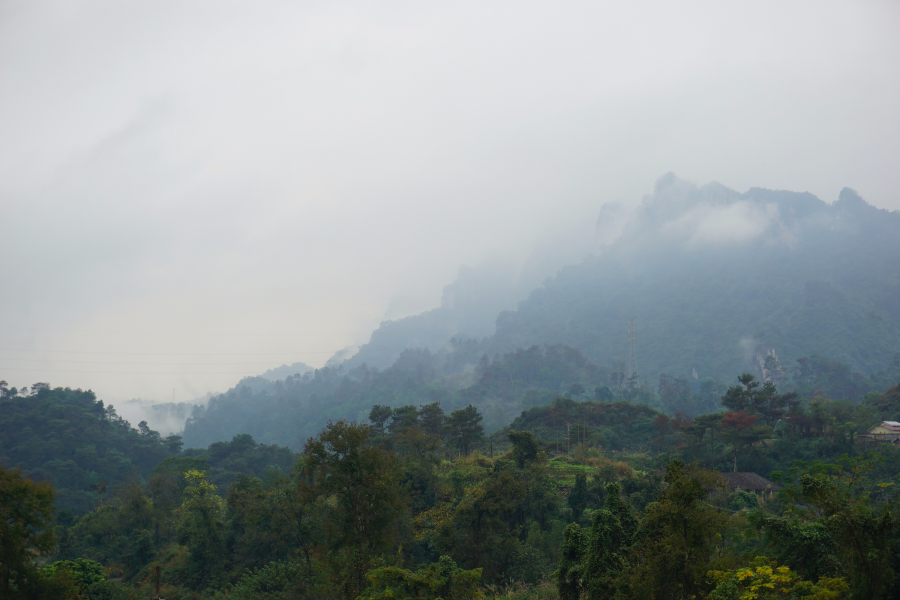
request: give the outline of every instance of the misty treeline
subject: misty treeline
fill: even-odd
[[[180,455],[184,457],[213,451],[214,483],[227,487],[238,472],[248,472],[249,467],[224,463],[215,456],[223,441],[247,435],[262,442],[258,463],[284,465],[292,460],[277,443],[299,450],[305,442],[330,420],[366,421],[374,404],[386,410],[406,406],[432,405],[449,414],[471,405],[479,410],[480,425],[489,433],[484,450],[488,453],[494,437],[502,447],[505,427],[531,430],[545,443],[559,445],[570,429],[593,444],[613,451],[659,451],[657,420],[669,418],[672,423],[721,410],[720,399],[728,387],[712,380],[683,379],[662,374],[653,386],[623,377],[624,364],[599,367],[585,360],[578,351],[563,346],[535,347],[491,359],[479,354],[477,342],[455,342],[451,350],[433,354],[425,350],[408,350],[394,366],[382,372],[361,367],[347,371],[329,368],[275,382],[251,377],[226,394],[216,398],[187,425],[184,437],[194,445]],[[136,428],[88,391],[53,388],[46,384],[35,384],[30,391],[17,390],[0,381],[0,464],[20,466],[39,479],[53,482],[58,492],[58,506],[80,514],[94,505],[95,486],[111,486],[131,478],[145,478],[162,459],[178,453],[184,442],[178,434],[162,438],[143,422]],[[836,428],[825,421],[836,418],[849,436],[862,433],[880,418],[900,419],[900,411],[876,408],[888,381],[900,381],[900,357],[885,369],[865,378],[836,361],[814,356],[800,358],[792,368],[769,357],[769,385],[800,395],[789,416],[795,422],[811,419],[806,429]],[[619,407],[581,414],[591,402]],[[444,440],[443,451],[445,459],[462,450]],[[706,453],[710,467],[725,468],[718,455]],[[754,463],[753,468],[767,473],[770,467]],[[532,416],[550,410],[538,420]]]
[[[330,420],[365,420],[371,405],[402,406],[438,402],[448,412],[472,404],[483,414],[485,428],[490,432],[505,426],[523,410],[566,396],[578,400],[619,401],[645,405],[672,416],[678,412],[691,416],[716,411],[727,385],[708,378],[676,377],[662,372],[654,382],[627,374],[627,366],[619,360],[599,367],[584,358],[581,351],[562,345],[529,348],[491,357],[484,353],[484,342],[454,339],[448,347],[434,354],[426,349],[406,350],[391,367],[382,371],[362,365],[353,368],[329,367],[273,382],[262,378],[246,378],[229,392],[212,398],[206,407],[198,407],[184,429],[185,444],[200,447],[242,433],[250,433],[256,439],[269,444],[282,444],[296,449]],[[786,391],[795,391],[807,400],[817,396],[857,403],[868,393],[881,393],[900,379],[900,353],[887,364],[866,378],[837,360],[813,355],[784,364],[774,355],[767,356],[758,378],[764,377]]]
[[[163,598],[336,598],[564,598],[892,598],[900,595],[900,529],[896,520],[900,450],[889,444],[865,445],[854,438],[867,422],[900,415],[900,385],[856,402],[830,399],[820,392],[810,399],[745,374],[723,391],[718,412],[704,415],[667,414],[613,398],[589,399],[583,386],[572,385],[568,396],[531,408],[501,431],[486,433],[480,411],[472,404],[446,412],[438,402],[397,406],[374,405],[360,421],[335,420],[307,439],[299,451],[258,443],[246,433],[202,450],[183,450],[175,437],[163,438],[145,426],[133,429],[89,393],[42,386],[32,395],[3,398],[1,420],[15,407],[35,417],[73,405],[100,425],[72,430],[64,454],[94,445],[111,429],[133,442],[119,450],[132,465],[126,476],[97,485],[100,474],[88,471],[94,503],[88,511],[54,508],[55,483],[44,470],[17,470],[5,446],[0,473],[3,549],[0,561],[3,594],[10,598],[126,598],[138,588],[148,594],[159,566]],[[774,494],[728,489],[719,472],[733,470],[736,460],[739,471],[756,471],[783,486]],[[34,421],[53,428],[53,420]]]

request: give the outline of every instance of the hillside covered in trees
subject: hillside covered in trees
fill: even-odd
[[[329,420],[364,420],[373,404],[392,407],[436,403],[449,412],[471,404],[481,412],[488,432],[507,426],[525,410],[540,405],[549,405],[562,396],[578,401],[621,402],[645,406],[672,416],[678,413],[694,415],[717,411],[727,384],[708,378],[676,377],[663,372],[653,383],[625,378],[624,364],[599,366],[587,360],[579,351],[563,345],[527,348],[489,358],[485,353],[487,342],[453,340],[448,348],[436,353],[421,349],[405,351],[392,367],[382,371],[362,365],[354,368],[330,367],[273,382],[262,378],[247,378],[226,393],[212,398],[207,406],[195,409],[184,430],[184,443],[190,447],[201,447],[245,433],[266,444],[277,444],[299,449],[308,437],[326,425]],[[815,355],[785,365],[770,355],[767,364],[769,379],[781,389],[794,391],[808,401],[818,396],[860,402],[867,394],[883,392],[900,380],[900,354],[883,369],[864,377],[842,362]]]
[[[212,398],[207,407],[198,407],[185,425],[184,442],[191,447],[202,446],[248,432],[261,442],[287,445],[296,449],[330,420],[364,420],[373,405],[402,406],[437,402],[448,412],[473,403],[481,411],[489,431],[505,425],[525,407],[556,396],[573,385],[583,393],[607,382],[608,372],[584,359],[580,352],[564,346],[534,347],[489,359],[478,342],[453,340],[449,348],[437,353],[419,349],[406,350],[391,368],[380,371],[363,365],[349,369],[342,367],[327,368],[273,382],[260,378],[248,378],[226,393]]]
[[[566,397],[527,409],[510,427],[487,436],[478,410],[471,405],[446,413],[438,403],[390,407],[376,404],[360,422],[332,421],[296,450],[260,445],[247,434],[197,450],[172,449],[149,471],[112,486],[102,504],[80,515],[61,509],[53,484],[35,481],[7,456],[0,467],[1,564],[4,598],[123,600],[159,588],[161,597],[188,600],[271,600],[504,599],[511,600],[663,599],[818,598],[835,600],[890,599],[900,594],[899,449],[890,444],[862,443],[854,438],[871,421],[898,411],[898,387],[853,403],[820,395],[811,401],[745,374],[721,395],[717,413],[672,418],[649,407],[617,401],[598,385],[600,399]],[[97,407],[95,400],[59,389],[38,388],[32,408],[33,416],[59,405]],[[733,467],[767,476],[775,483],[760,493],[730,487],[723,475]],[[72,447],[82,447],[98,430],[70,431]],[[154,447],[135,445],[130,449],[150,463]],[[96,412],[94,420],[115,425],[115,415]],[[66,449],[53,447],[53,459],[64,457]],[[566,431],[563,441],[551,434]]]
[[[90,391],[51,388],[46,384],[35,384],[28,395],[20,395],[20,390],[6,388],[6,381],[0,383],[0,465],[22,467],[31,478],[52,483],[56,490],[58,507],[78,513],[86,512],[97,505],[107,488],[112,489],[123,482],[147,477],[158,463],[168,456],[178,453],[182,444],[179,436],[162,437],[142,421],[136,429],[118,415],[112,405],[106,405]]]

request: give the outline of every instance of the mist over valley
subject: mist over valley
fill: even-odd
[[[482,3],[110,2],[106,0],[6,1],[0,7],[0,600],[890,600],[900,598],[900,63],[900,4],[888,1],[545,3],[527,1]]]

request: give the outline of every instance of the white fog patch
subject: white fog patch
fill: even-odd
[[[633,215],[633,210],[620,203],[614,202],[608,202],[602,206],[597,220],[595,236],[597,245],[602,248],[611,245],[621,237],[624,231],[626,226]]]
[[[689,241],[694,244],[711,243],[742,243],[747,242],[761,235],[772,225],[777,223],[778,215],[777,208],[773,205],[761,205],[747,201],[742,201],[723,207],[715,207],[698,219],[696,223],[695,230]]]
[[[688,210],[671,220],[660,224],[658,231],[660,236],[675,241],[683,241],[691,245],[730,243],[742,243],[747,242],[763,234],[773,225],[778,224],[778,209],[773,205],[762,205],[749,201],[744,200],[722,205],[715,205],[708,203],[703,203]]]
[[[141,421],[146,421],[150,429],[158,432],[164,436],[180,433],[184,428],[185,422],[191,415],[195,407],[207,402],[209,397],[188,402],[176,402],[160,403],[138,398],[123,402],[114,404],[117,414],[129,421],[132,427],[137,427]]]
[[[744,336],[738,341],[738,346],[745,362],[750,363],[753,361],[760,343],[754,338],[750,336]]]

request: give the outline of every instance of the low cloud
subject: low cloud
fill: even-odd
[[[762,235],[771,227],[778,223],[778,208],[773,205],[761,205],[747,201],[741,201],[725,207],[705,207],[707,210],[698,210],[690,216],[694,218],[693,233],[689,239],[689,243],[695,244],[714,243],[741,243],[749,241]]]

